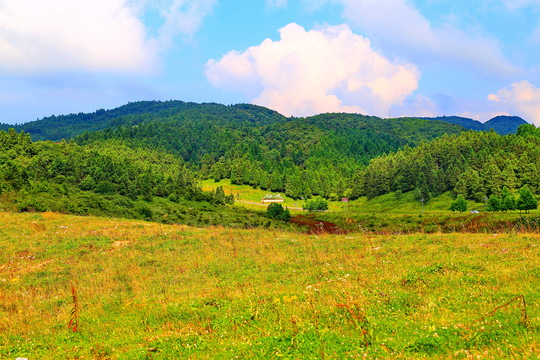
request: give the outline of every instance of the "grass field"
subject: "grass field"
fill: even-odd
[[[539,233],[378,235],[362,234],[310,236],[282,230],[203,228],[91,217],[76,217],[52,213],[20,214],[0,212],[0,359],[155,359],[248,358],[327,358],[504,359],[538,358],[540,334],[540,280]]]
[[[365,197],[350,201],[349,204],[339,201],[329,201],[329,212],[345,214],[370,214],[377,213],[381,214],[422,215],[422,203],[414,199],[414,192],[412,191],[398,196],[394,192],[369,200]],[[255,189],[247,185],[233,185],[227,178],[218,182],[211,180],[205,180],[201,182],[203,190],[210,191],[214,191],[218,186],[222,186],[227,195],[233,194],[236,200],[238,194],[241,200],[260,204],[263,197],[271,192],[259,189]],[[452,214],[449,208],[454,198],[452,192],[447,192],[434,198],[424,206],[424,214]],[[281,194],[284,199],[284,206],[302,208],[302,200],[296,200]],[[480,203],[472,201],[468,201],[468,211],[473,210],[484,212],[484,203]],[[236,203],[237,206],[246,207],[254,209],[259,209],[261,207],[243,203]],[[531,215],[540,215],[540,210],[531,211]],[[516,210],[513,214],[517,214]]]

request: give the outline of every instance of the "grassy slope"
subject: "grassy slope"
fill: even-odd
[[[365,196],[350,202],[348,208],[346,203],[338,201],[329,201],[329,211],[324,213],[311,213],[312,217],[334,223],[346,230],[356,232],[366,230],[378,233],[382,233],[449,232],[462,231],[471,232],[498,232],[521,228],[517,221],[524,215],[516,211],[505,213],[484,213],[484,204],[468,201],[468,210],[478,210],[480,214],[460,213],[454,213],[449,210],[450,203],[454,200],[452,194],[448,192],[434,198],[424,206],[424,213],[422,217],[422,204],[414,199],[414,192],[409,192],[397,198],[394,192],[369,200]],[[230,180],[223,180],[219,182],[212,180],[202,181],[202,189],[208,191],[214,191],[217,186],[222,186],[226,194],[240,194],[240,199],[249,203],[236,202],[235,207],[261,211],[261,199],[268,192],[245,185],[231,185]],[[292,208],[296,206],[301,207],[302,201],[292,199],[282,194],[285,200],[283,205]],[[540,210],[533,210],[526,217],[536,218],[540,217]],[[292,215],[308,214],[299,210],[293,210]]]
[[[19,356],[34,359],[82,358],[107,359],[244,358],[274,358],[282,355],[293,358],[342,358],[352,355],[385,358],[464,358],[475,355],[485,358],[536,358],[540,331],[539,234],[422,234],[402,236],[349,235],[335,236],[308,236],[292,232],[190,227],[101,218],[68,216],[51,213],[35,214],[0,213],[0,358],[13,359]],[[70,282],[76,286],[80,313],[80,334],[67,328],[73,306]],[[515,302],[480,321],[476,320],[519,295],[525,295],[529,326],[523,324],[519,305]]]

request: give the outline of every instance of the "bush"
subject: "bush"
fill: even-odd
[[[320,197],[315,198],[315,199],[307,201],[303,207],[304,210],[313,211],[321,211],[328,210],[328,204],[326,200]]]
[[[496,212],[501,210],[501,201],[498,197],[493,194],[489,197],[487,204],[487,211],[492,212]]]
[[[456,211],[463,212],[467,211],[468,206],[466,201],[462,194],[458,195],[455,201],[451,203],[450,210],[452,211]]]
[[[89,175],[87,175],[83,180],[80,185],[80,188],[83,190],[92,190],[95,188],[96,184],[96,183],[93,178]]]
[[[273,203],[268,206],[267,211],[267,216],[272,219],[281,220],[287,222],[290,220],[291,216],[289,209],[284,209],[282,205],[279,203]]]
[[[140,214],[144,219],[149,221],[152,220],[153,215],[152,211],[148,206],[144,205],[138,208],[139,215]]]

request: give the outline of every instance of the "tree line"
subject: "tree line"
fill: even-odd
[[[507,188],[512,194],[525,186],[533,193],[540,194],[540,130],[532,125],[521,125],[516,134],[502,136],[492,132],[478,132],[470,131],[457,135],[445,135],[431,142],[423,142],[414,148],[406,146],[402,149],[382,157],[373,159],[367,167],[357,173],[353,181],[351,198],[362,196],[371,198],[394,191],[406,192],[413,191],[427,200],[432,196],[441,194],[447,191],[452,191],[457,195],[461,195],[466,199],[483,202],[485,197],[489,198],[493,195],[498,198],[503,197],[503,188]]]

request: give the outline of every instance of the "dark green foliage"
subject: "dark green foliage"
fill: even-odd
[[[267,216],[271,219],[280,220],[286,222],[290,221],[291,215],[289,209],[287,208],[284,209],[283,206],[279,203],[272,203],[268,206],[267,211]]]
[[[485,129],[488,130],[492,129],[498,133],[504,135],[508,134],[515,133],[518,128],[522,125],[526,125],[528,123],[521,118],[517,116],[497,116],[483,124]]]
[[[168,153],[184,161],[187,166],[198,171],[201,178],[221,179],[230,178],[233,184],[244,184],[276,192],[285,192],[295,199],[314,196],[337,199],[344,196],[357,197],[357,192],[351,192],[355,174],[373,158],[406,146],[413,146],[423,140],[430,140],[448,133],[453,134],[465,131],[462,127],[446,123],[415,119],[395,119],[391,120],[352,114],[327,114],[304,118],[287,118],[269,109],[251,105],[226,106],[217,104],[195,104],[176,101],[162,102],[136,102],[110,111],[101,110],[91,114],[82,114],[54,117],[27,124],[20,127],[31,132],[35,138],[57,140],[74,137],[79,145],[102,146],[101,143],[114,141],[127,147]],[[92,175],[96,183],[102,182],[101,168],[96,168]],[[409,183],[402,191],[409,191],[408,185],[415,189],[416,181],[409,176]],[[63,162],[54,166],[56,172],[64,172]],[[129,192],[129,188],[116,190]]]
[[[232,201],[231,196],[226,196],[221,187],[217,193],[202,192],[192,171],[187,169],[182,162],[170,155],[156,150],[128,148],[117,141],[98,142],[87,146],[80,146],[75,143],[32,142],[26,133],[7,132],[0,131],[0,194],[9,194],[3,198],[2,207],[22,211],[43,211],[47,210],[84,215],[105,215],[161,221],[164,214],[170,214],[170,221],[198,223],[212,223],[212,218],[195,220],[198,210],[186,215],[185,207],[188,202],[196,202],[198,207],[209,206],[205,211],[217,213],[218,206]]]
[[[429,118],[421,118],[424,119],[442,121],[463,126],[467,129],[477,131],[488,131],[492,129],[499,134],[504,135],[512,133],[515,133],[519,126],[527,124],[528,123],[521,118],[516,116],[498,116],[484,123],[468,118],[456,116],[441,116],[443,117]]]
[[[515,197],[510,193],[509,189],[505,186],[502,191],[502,196],[500,210],[503,211],[515,210],[517,206]]]
[[[80,184],[80,188],[83,190],[92,190],[96,187],[96,183],[92,176],[91,175],[87,175],[82,181]]]
[[[111,195],[116,193],[116,191],[115,187],[112,182],[108,181],[100,181],[95,187],[95,192],[101,194],[107,195]]]
[[[530,190],[527,186],[523,186],[520,190],[519,193],[519,197],[517,201],[517,209],[525,211],[527,212],[528,214],[529,210],[533,210],[538,208],[538,202]]]
[[[463,212],[467,211],[468,205],[463,195],[459,194],[454,202],[451,203],[450,210],[452,211],[456,211]]]
[[[492,212],[496,212],[501,210],[501,199],[500,199],[496,196],[493,193],[489,198],[487,202],[487,211]]]
[[[323,211],[328,210],[328,204],[326,200],[320,197],[315,198],[315,199],[307,201],[303,207],[304,210],[313,211]]]
[[[505,186],[512,190],[527,185],[533,193],[540,193],[540,130],[531,125],[523,125],[518,130],[516,135],[499,135],[494,132],[476,132],[470,131],[459,135],[445,136],[431,142],[422,143],[416,148],[406,147],[402,150],[372,160],[368,167],[356,173],[352,193],[356,196],[367,196],[368,198],[399,190],[405,192],[417,188],[419,193],[424,186],[431,195],[437,195],[447,191],[452,191],[474,201],[483,202],[485,196],[495,195],[502,198],[501,189]]]

